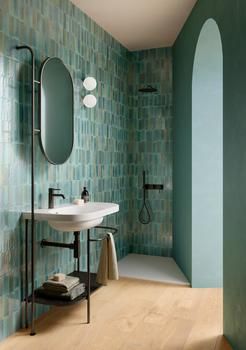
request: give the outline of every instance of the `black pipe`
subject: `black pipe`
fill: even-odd
[[[91,289],[90,272],[90,229],[88,229],[87,232],[87,322],[89,325],[90,321],[90,295]]]
[[[78,259],[77,260],[77,269],[78,273],[80,270],[80,232],[78,231],[76,232],[74,232],[74,258]]]
[[[28,283],[29,285],[28,278],[28,220],[25,220],[25,327],[28,328]]]
[[[42,248],[43,247],[47,246],[52,247],[58,247],[63,248],[74,249],[74,243],[70,243],[54,242],[48,241],[44,239],[42,239],[41,244],[40,242]]]
[[[73,250],[74,250],[74,258],[77,259],[77,270],[79,273],[80,269],[80,233],[79,231],[75,231],[74,234],[74,242],[72,243],[67,243],[57,242],[47,241],[46,239],[42,239],[41,243],[41,247],[46,247],[44,246],[52,247],[67,248]]]
[[[32,99],[31,106],[32,112],[31,125],[32,129],[31,136],[31,239],[32,243],[31,266],[31,279],[32,283],[31,290],[31,331],[30,335],[35,335],[34,315],[35,309],[34,283],[34,274],[35,252],[35,233],[34,210],[34,199],[35,195],[34,174],[34,152],[35,130],[35,58],[33,49],[30,46],[24,45],[20,46],[17,46],[16,49],[19,50],[25,49],[29,51],[31,55],[32,67]]]

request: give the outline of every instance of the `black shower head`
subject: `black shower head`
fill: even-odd
[[[142,93],[151,93],[158,92],[156,91],[158,90],[150,85],[146,85],[148,86],[139,89],[138,91]]]

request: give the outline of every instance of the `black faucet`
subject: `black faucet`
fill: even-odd
[[[60,189],[50,188],[48,190],[48,207],[49,209],[54,208],[54,197],[62,197],[64,200],[65,198],[64,194],[57,194],[53,192],[56,191],[60,191]]]
[[[143,189],[146,190],[163,190],[164,188],[165,187],[161,184],[146,184],[145,177],[146,177],[145,175],[145,171],[143,171]]]

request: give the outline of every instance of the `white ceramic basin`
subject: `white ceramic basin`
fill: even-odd
[[[55,229],[60,231],[71,232],[79,231],[97,226],[103,221],[104,216],[110,215],[119,211],[119,205],[114,203],[92,202],[88,202],[81,206],[72,204],[62,206],[57,208],[51,209],[35,209],[35,213],[34,216],[36,221],[47,221],[50,226]],[[31,219],[31,212],[30,211],[26,212],[23,212],[23,219]]]

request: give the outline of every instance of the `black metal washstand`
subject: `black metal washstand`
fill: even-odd
[[[32,115],[31,120],[31,239],[32,245],[31,264],[32,268],[31,269],[32,280],[34,280],[34,271],[35,249],[35,237],[34,202],[35,191],[34,178],[34,151],[35,137],[35,133],[41,131],[36,129],[35,128],[35,84],[40,82],[35,80],[35,58],[33,49],[29,46],[25,45],[15,47],[18,50],[27,50],[31,53],[32,76],[32,90],[31,95],[32,99],[31,104]],[[34,284],[32,284],[32,311],[32,315],[34,314]],[[31,335],[35,335],[34,326],[34,318],[32,317],[31,326]],[[28,225],[26,222],[26,232]]]
[[[25,45],[15,47],[18,50],[28,50],[31,55],[32,81],[31,104],[32,115],[31,118],[31,219],[26,219],[25,222],[25,325],[27,329],[29,325],[29,318],[28,305],[31,304],[31,328],[30,335],[35,335],[35,303],[50,305],[65,306],[74,304],[82,300],[87,300],[87,323],[90,323],[90,296],[92,292],[102,286],[96,282],[96,274],[90,272],[90,243],[100,241],[107,239],[107,235],[103,238],[90,238],[90,229],[87,230],[87,271],[85,272],[80,271],[80,232],[74,232],[74,242],[72,243],[51,242],[44,239],[40,242],[42,247],[50,246],[55,247],[72,249],[74,252],[74,258],[77,259],[77,267],[76,271],[71,272],[70,275],[79,277],[81,282],[86,284],[86,291],[80,295],[75,299],[70,301],[66,301],[53,298],[43,297],[38,296],[35,287],[35,245],[36,241],[35,230],[35,210],[34,206],[35,192],[35,176],[34,172],[35,156],[35,151],[34,147],[35,143],[35,135],[40,133],[40,129],[35,129],[35,84],[40,85],[40,81],[35,80],[35,57],[33,49],[29,46]],[[31,290],[29,293],[29,273],[28,269],[29,257],[29,220],[31,225]],[[117,231],[117,229],[106,226],[97,226],[93,229],[105,229],[111,231],[114,235]]]
[[[30,335],[35,335],[35,303],[40,304],[58,306],[66,306],[78,303],[83,300],[87,300],[87,323],[90,323],[90,295],[103,285],[96,282],[97,273],[90,273],[90,244],[93,242],[98,242],[109,238],[106,234],[103,238],[90,238],[90,229],[87,230],[87,271],[80,271],[80,232],[74,232],[74,242],[70,243],[54,242],[44,239],[40,242],[42,247],[55,247],[71,249],[74,253],[74,257],[77,261],[77,269],[69,274],[71,276],[79,277],[81,283],[85,283],[86,287],[85,292],[80,295],[76,298],[72,300],[62,300],[58,298],[38,296],[38,288],[34,289],[35,280],[35,276],[33,273],[35,266],[35,260],[31,258],[31,293],[30,295],[28,285],[29,285],[28,262],[29,258],[28,253],[29,249],[28,219],[25,220],[25,236],[26,240],[25,245],[25,324],[27,329],[29,325],[28,312],[28,306],[31,302],[31,331]],[[115,228],[107,226],[97,226],[92,229],[103,229],[112,232],[114,236],[119,231]],[[32,252],[32,256],[34,256],[33,251]]]

